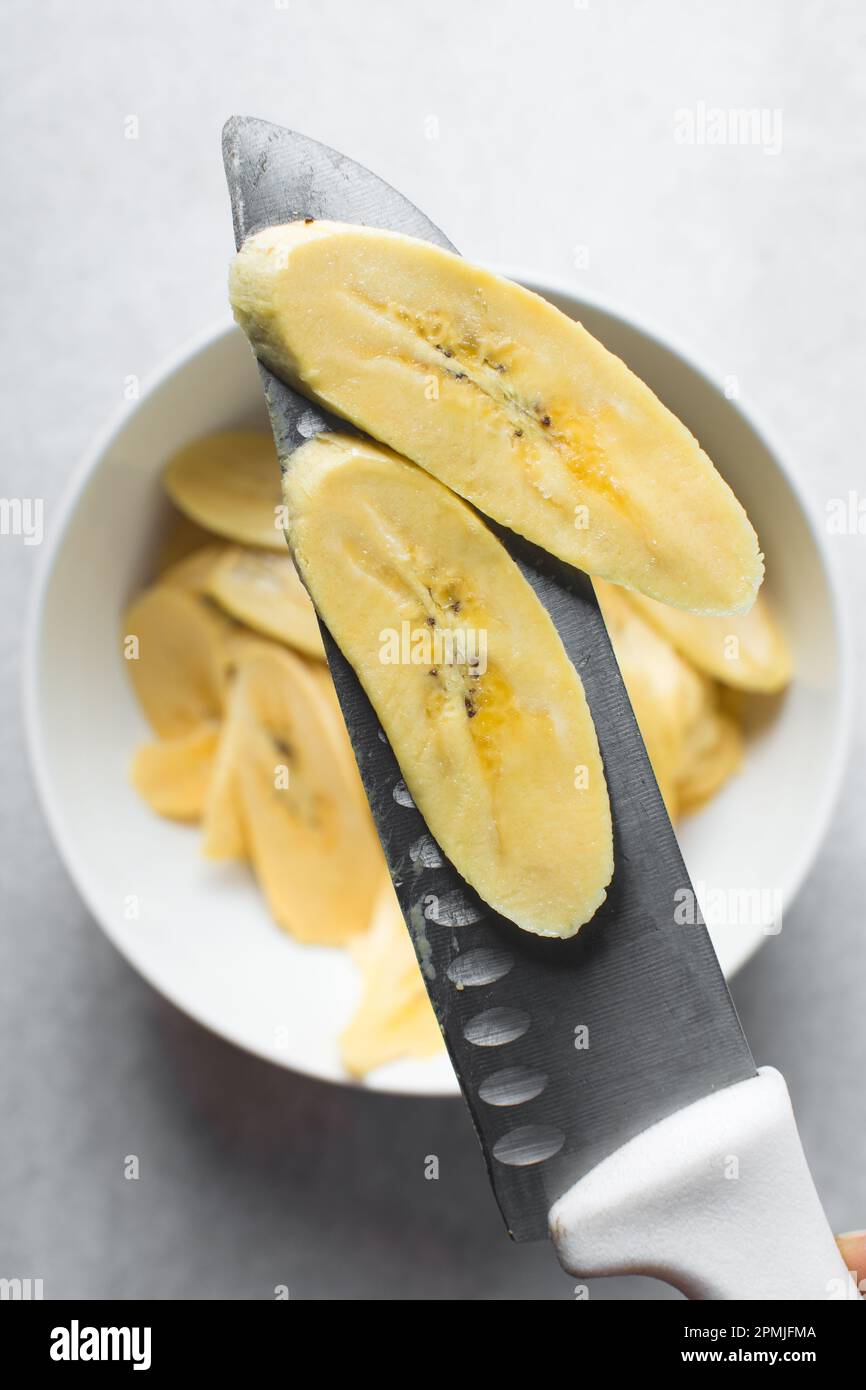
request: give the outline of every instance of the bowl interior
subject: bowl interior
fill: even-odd
[[[241,331],[227,325],[177,362],[143,397],[80,471],[52,540],[32,618],[27,667],[27,716],[40,791],[63,857],[92,912],[115,944],[152,984],[189,1014],[224,1037],[277,1063],[327,1079],[344,1081],[336,1040],[354,1008],[358,987],[354,967],[342,951],[298,945],[273,926],[249,871],[202,860],[196,830],[158,820],[133,792],[126,777],[132,751],[149,733],[132,695],[117,645],[124,606],[151,574],[154,548],[169,513],[158,480],[166,458],[186,440],[233,425],[267,426],[257,373]],[[769,719],[756,723],[745,768],[714,802],[682,826],[680,843],[699,894],[764,891],[768,919],[789,902],[817,847],[830,808],[841,753],[843,686],[836,605],[822,555],[795,492],[770,448],[724,394],[674,352],[616,315],[534,285],[631,365],[694,431],[744,503],[758,529],[767,558],[768,583],[795,650],[796,680]],[[441,1094],[457,1088],[445,1054],[428,1061],[392,1063],[368,1079],[378,1089]],[[752,899],[748,922],[712,929],[725,972],[735,970],[765,936]]]

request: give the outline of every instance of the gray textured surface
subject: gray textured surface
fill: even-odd
[[[861,431],[866,319],[862,296],[866,15],[860,5],[717,0],[711,4],[482,0],[468,7],[345,0],[66,4],[4,5],[0,61],[7,130],[0,159],[12,215],[4,219],[0,280],[3,308],[2,495],[43,495],[49,517],[76,458],[120,398],[126,374],[146,375],[180,341],[222,313],[231,235],[218,153],[224,114],[241,109],[310,131],[380,172],[438,220],[467,254],[569,279],[680,339],[739,382],[742,396],[774,424],[821,519],[829,498],[866,490]],[[89,920],[57,860],[33,796],[22,741],[16,664],[36,549],[0,536],[3,614],[0,631],[0,1275],[43,1277],[46,1296],[267,1297],[283,1282],[296,1298],[570,1298],[571,1286],[545,1247],[511,1248],[503,1235],[460,1104],[368,1097],[310,1083],[243,1056],[177,1015],[132,974]],[[756,1057],[785,1071],[818,1183],[837,1229],[866,1225],[866,1008],[864,722],[860,713],[842,802],[820,862],[784,929],[736,981],[735,996]],[[783,149],[683,147],[673,140],[673,110],[699,103],[782,108]],[[858,639],[866,595],[866,536],[835,539]],[[660,1284],[623,1280],[595,1284],[593,1297],[668,1296]],[[123,1181],[123,1155],[140,1154],[141,1180]],[[423,1180],[424,1155],[440,1155],[440,1181]],[[124,139],[126,116],[139,116],[140,139]]]

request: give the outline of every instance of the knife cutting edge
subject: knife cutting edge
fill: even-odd
[[[784,1081],[775,1071],[757,1072],[704,925],[676,923],[674,905],[693,890],[647,757],[589,578],[498,525],[492,527],[549,613],[585,688],[603,756],[614,824],[614,878],[603,906],[573,940],[553,942],[528,935],[488,908],[440,853],[404,785],[398,764],[356,674],[322,624],[329,665],[391,875],[507,1227],[517,1241],[552,1236],[564,1267],[578,1274],[648,1272],[668,1279],[693,1297],[831,1297],[847,1278],[803,1158]],[[350,222],[406,233],[454,251],[446,237],[404,197],[362,166],[302,135],[256,119],[235,117],[223,129],[223,152],[237,247],[262,228],[305,218]],[[353,428],[300,395],[259,364],[280,464],[318,432]]]

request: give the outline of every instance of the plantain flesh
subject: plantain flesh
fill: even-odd
[[[466,503],[422,470],[384,449],[346,436],[322,434],[295,453],[283,482],[290,537],[296,564],[321,616],[359,677],[383,725],[411,795],[445,854],[484,900],[523,929],[545,936],[570,937],[602,904],[613,871],[611,818],[606,784],[595,731],[580,680],[547,613],[507,551]]]
[[[577,323],[531,292],[426,242],[373,228],[310,220],[264,229],[247,240],[231,265],[230,294],[233,310],[260,360],[291,385],[413,461],[493,518],[582,570],[645,592],[661,601],[698,612],[723,613],[749,609],[764,571],[756,536],[741,505],[689,431],[622,362]]]

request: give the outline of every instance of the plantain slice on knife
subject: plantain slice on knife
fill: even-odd
[[[602,903],[613,872],[611,814],[600,752],[582,684],[547,613],[508,553],[466,503],[423,471],[381,447],[332,433],[319,436],[294,453],[283,485],[295,562],[322,618],[357,673],[383,725],[412,796],[445,854],[484,900],[523,929],[545,936],[571,937]]]
[[[540,297],[426,241],[372,228],[309,219],[262,230],[247,240],[233,262],[229,284],[233,311],[263,363],[295,387],[415,462],[490,516],[577,567],[693,612],[724,613],[749,609],[762,579],[763,566],[756,536],[739,502],[688,430],[623,363],[576,323]]]

